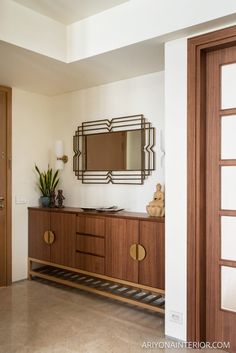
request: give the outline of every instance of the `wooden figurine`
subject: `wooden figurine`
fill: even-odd
[[[156,191],[154,194],[153,199],[146,208],[147,212],[150,216],[161,217],[163,217],[165,214],[165,203],[164,192],[160,190],[163,188],[159,182],[156,187]]]
[[[50,192],[50,201],[49,206],[50,208],[54,208],[56,205],[56,195],[54,190]]]
[[[63,202],[64,199],[65,201],[65,198],[63,194],[63,190],[58,190],[58,194],[56,198],[58,203],[58,208],[62,208],[64,207]]]

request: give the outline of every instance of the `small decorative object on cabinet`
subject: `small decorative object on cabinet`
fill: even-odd
[[[63,190],[59,189],[61,190],[58,190],[58,194],[56,198],[57,199],[58,207],[58,208],[62,208],[64,207],[63,202],[65,199],[65,198],[63,194]]]
[[[54,190],[53,189],[50,193],[50,202],[49,207],[54,208],[56,205],[56,195]]]
[[[153,199],[146,208],[147,211],[150,216],[161,217],[163,217],[165,213],[165,203],[164,192],[160,190],[163,188],[159,182],[156,187],[156,191],[154,194]]]
[[[164,218],[150,217],[143,213],[122,212],[116,213],[101,213],[66,207],[62,209],[29,208],[29,279],[37,277],[84,290],[164,314],[165,277]]]
[[[40,198],[40,202],[43,207],[49,207],[50,203],[51,194],[53,191],[54,193],[59,181],[58,173],[58,169],[53,175],[53,173],[52,169],[48,167],[47,171],[41,172],[40,171],[36,164],[35,169],[38,175],[39,180],[38,181],[38,187],[42,194]]]

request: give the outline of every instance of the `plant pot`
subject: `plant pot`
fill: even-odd
[[[45,196],[41,196],[40,198],[40,202],[43,208],[44,207],[49,207],[50,201],[50,197]]]

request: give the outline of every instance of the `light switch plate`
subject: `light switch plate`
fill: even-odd
[[[22,196],[16,196],[15,199],[15,203],[18,204],[26,204],[27,202],[26,198]]]
[[[183,314],[179,312],[173,311],[171,311],[170,314],[170,321],[171,321],[175,323],[181,324],[182,326],[183,322]]]

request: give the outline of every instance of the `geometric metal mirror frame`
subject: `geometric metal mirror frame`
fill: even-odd
[[[110,183],[115,184],[143,184],[145,179],[148,177],[155,168],[155,153],[153,150],[155,143],[155,130],[147,120],[145,119],[143,114],[136,115],[114,118],[110,120],[106,119],[102,120],[83,122],[81,126],[78,127],[73,138],[73,148],[74,152],[73,163],[73,170],[78,180],[80,180],[85,184],[106,184]],[[86,152],[83,141],[90,135],[118,132],[140,131],[141,135],[141,167],[137,170],[88,170],[84,164],[83,159]]]

